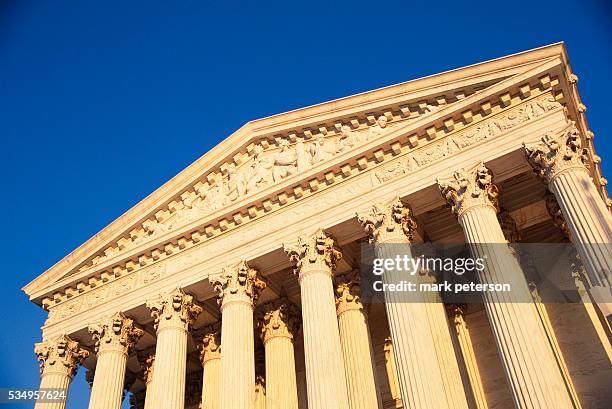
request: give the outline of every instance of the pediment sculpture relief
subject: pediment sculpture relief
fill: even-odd
[[[444,106],[426,104],[419,113],[400,121],[389,123],[388,116],[382,115],[370,122],[371,126],[353,130],[348,124],[340,125],[336,132],[313,135],[311,139],[299,138],[276,137],[274,141],[261,141],[252,148],[247,159],[240,164],[229,162],[222,166],[217,180],[198,184],[190,191],[185,192],[175,207],[171,208],[166,217],[156,217],[146,220],[141,227],[131,231],[129,238],[120,240],[117,245],[105,249],[104,253],[93,258],[91,264],[82,266],[80,270],[88,269],[90,265],[96,265],[126,250],[211,214],[242,198],[280,182],[285,179],[354,149],[380,138],[397,126],[435,112]],[[459,140],[453,140],[459,149],[485,138],[494,135],[520,121],[524,121],[537,116],[550,109],[551,100],[539,100],[518,113],[517,118],[506,118],[509,124],[486,124],[476,128],[474,135],[465,135]],[[444,152],[431,149],[424,155],[416,155],[412,160],[419,166],[423,166],[440,156],[444,156]],[[496,126],[500,129],[483,129],[489,126]]]

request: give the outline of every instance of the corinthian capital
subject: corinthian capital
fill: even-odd
[[[468,209],[477,206],[489,206],[498,210],[498,199],[499,193],[497,188],[492,182],[493,175],[487,167],[481,162],[471,169],[464,169],[459,172],[454,172],[453,176],[446,180],[438,180],[438,185],[441,193],[451,207],[453,213],[459,216]]]
[[[262,305],[258,310],[257,315],[257,323],[261,338],[264,344],[269,340],[275,337],[283,337],[293,339],[297,333],[301,325],[301,313],[297,306],[284,297],[283,297]]]
[[[344,312],[351,310],[361,310],[363,306],[360,300],[361,291],[360,286],[360,275],[356,270],[349,273],[337,276],[335,279],[336,305],[338,317]]]
[[[55,339],[48,341],[35,344],[34,351],[39,362],[41,375],[52,373],[59,373],[66,376],[72,377],[76,374],[78,366],[90,353],[80,347],[78,342],[71,339],[65,335],[61,335]]]
[[[192,295],[185,293],[181,288],[177,288],[166,294],[161,294],[155,299],[147,301],[146,305],[155,321],[155,327],[157,331],[167,327],[173,327],[182,329],[188,331],[195,320],[202,311],[202,308],[195,304]]]
[[[200,353],[200,359],[203,366],[207,361],[221,358],[221,331],[219,325],[212,325],[205,328],[203,332],[201,345],[199,345]]]
[[[265,282],[260,279],[257,271],[248,265],[247,261],[242,260],[236,266],[223,268],[221,273],[210,278],[215,290],[218,294],[218,302],[222,305],[235,300],[246,301],[254,305],[261,291],[266,288]]]
[[[284,250],[289,256],[290,260],[296,264],[296,272],[300,276],[307,271],[325,271],[331,274],[335,268],[337,262],[341,259],[342,255],[340,251],[336,248],[334,239],[326,234],[321,228],[315,234],[309,237],[305,236],[300,236],[295,244],[283,244]]]
[[[149,348],[149,349],[137,352],[137,359],[142,373],[142,377],[145,384],[149,384],[153,377],[155,357],[155,348]]]
[[[117,351],[125,353],[129,353],[129,351],[138,341],[145,331],[136,327],[133,320],[126,317],[123,313],[119,312],[110,317],[104,318],[98,323],[89,326],[89,331],[95,342],[95,349],[96,353],[108,351]]]
[[[527,159],[537,174],[549,183],[559,174],[568,169],[588,170],[588,149],[582,147],[582,143],[579,132],[573,123],[571,125],[559,133],[547,132],[538,143],[528,145],[524,144]]]
[[[414,232],[417,227],[416,221],[410,209],[402,203],[399,197],[387,205],[379,204],[375,204],[369,213],[357,214],[358,220],[364,228],[372,243],[377,243],[402,242],[406,237],[411,243],[413,240]]]
[[[562,232],[567,239],[571,239],[571,234],[561,209],[555,197],[552,193],[548,193],[545,197],[545,201],[547,210],[553,222]]]

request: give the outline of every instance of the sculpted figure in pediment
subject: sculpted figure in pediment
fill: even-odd
[[[387,120],[386,116],[382,115],[380,116],[379,116],[375,125],[370,128],[368,132],[367,139],[369,141],[375,139],[379,137],[386,132],[387,124]]]
[[[196,188],[196,192],[197,192],[200,198],[199,207],[205,211],[214,211],[219,209],[225,205],[228,201],[227,190],[227,185],[222,182],[218,182],[214,186],[206,187],[202,187]]]
[[[311,163],[314,165],[321,162],[331,159],[335,150],[335,146],[332,152],[330,152],[330,148],[326,142],[325,137],[319,136],[310,146],[309,150],[311,157]]]
[[[273,178],[275,182],[277,182],[286,177],[296,173],[298,169],[298,159],[297,150],[289,148],[289,141],[282,138],[277,139],[280,149],[275,156],[274,159]]]
[[[342,125],[340,133],[341,131],[340,137],[337,148],[337,153],[345,152],[351,149],[356,146],[360,143],[360,138],[358,134],[352,131],[348,125]]]
[[[228,201],[234,201],[246,194],[247,185],[247,181],[245,177],[244,173],[237,172],[235,165],[231,164],[228,168],[227,173],[227,180],[223,182],[227,185],[226,194]]]
[[[272,170],[274,166],[274,161],[272,158],[264,156],[264,148],[260,145],[256,145],[254,149],[254,155],[253,162],[250,168],[250,176],[247,183],[247,193],[253,192],[264,186],[271,184],[273,180]]]

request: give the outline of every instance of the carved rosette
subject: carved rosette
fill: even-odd
[[[455,214],[459,217],[466,211],[471,208],[481,206],[486,206],[494,208],[497,213],[498,209],[498,200],[499,192],[497,187],[492,182],[493,176],[490,170],[481,162],[471,169],[464,169],[460,172],[455,172],[452,177],[446,180],[438,180],[438,185],[441,193]]]
[[[137,355],[137,359],[141,370],[143,380],[145,384],[149,384],[153,377],[154,372],[155,354],[155,348],[151,348],[142,351],[138,351]]]
[[[354,310],[363,310],[363,306],[360,300],[361,291],[360,284],[360,276],[357,271],[353,271],[346,274],[339,275],[335,277],[336,308],[338,316],[347,311]]]
[[[198,316],[202,311],[201,307],[195,304],[193,296],[184,292],[181,288],[177,288],[166,294],[160,294],[157,299],[147,301],[146,305],[154,319],[154,326],[158,333],[165,328],[178,328],[186,331],[190,330],[191,326]]]
[[[588,171],[588,149],[582,147],[582,141],[579,133],[573,121],[570,126],[557,134],[548,131],[541,139],[539,143],[528,145],[524,144],[527,160],[534,169],[535,173],[549,183],[557,176],[563,172],[572,169],[583,171]]]
[[[375,204],[369,213],[357,214],[358,220],[364,228],[370,239],[371,243],[379,244],[390,243],[401,243],[407,238],[410,243],[414,238],[414,232],[417,227],[416,219],[412,215],[411,211],[398,197],[390,203],[386,205],[380,204]]]
[[[237,301],[242,302],[246,302],[253,306],[256,302],[261,292],[266,288],[266,284],[259,276],[258,270],[253,269],[244,259],[235,266],[223,268],[222,273],[210,277],[211,282],[218,295],[218,302],[222,307],[228,303]]]
[[[76,374],[78,367],[90,353],[80,347],[78,342],[71,339],[67,335],[62,335],[53,340],[37,343],[34,350],[40,365],[40,370],[41,376],[52,373],[58,373],[72,378]]]
[[[123,313],[119,312],[109,317],[103,319],[98,323],[89,326],[89,331],[95,343],[95,351],[99,354],[108,351],[113,351],[128,354],[131,349],[145,332],[141,329],[136,327],[133,320],[126,317]]]
[[[200,353],[200,360],[203,367],[207,361],[221,358],[221,330],[219,325],[212,325],[205,328],[203,332],[202,341],[199,345]]]
[[[284,244],[283,247],[290,259],[296,266],[295,273],[301,278],[308,272],[325,272],[331,275],[336,267],[337,262],[341,259],[342,255],[335,245],[335,240],[320,228],[315,234],[309,237],[305,236],[300,236],[295,244]]]
[[[260,336],[264,344],[272,338],[279,337],[294,339],[301,325],[301,313],[298,307],[294,304],[290,302],[287,298],[283,297],[262,305],[257,312],[257,325],[260,332]]]

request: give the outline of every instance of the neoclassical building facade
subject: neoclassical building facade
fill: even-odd
[[[78,370],[85,371],[91,386],[89,409],[118,409],[126,398],[134,409],[367,409],[606,408],[612,400],[610,326],[611,204],[582,104],[563,43],[553,45],[250,122],[23,288],[31,300],[49,312],[34,350],[40,363],[41,388],[67,388]],[[381,258],[385,256],[385,243],[465,243],[475,257],[482,250],[478,243],[570,243],[576,249],[572,267],[558,272],[584,303],[544,304],[513,252],[501,252],[479,278],[483,283],[511,279],[531,292],[534,302],[509,303],[493,293],[476,304],[448,304],[437,300],[419,303],[392,302],[367,304],[360,299],[359,260],[363,242],[371,242]],[[36,408],[64,409],[66,402],[36,404]]]

